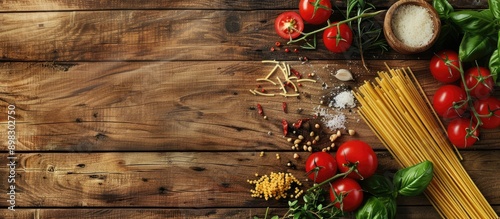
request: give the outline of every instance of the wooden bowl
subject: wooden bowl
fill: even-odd
[[[422,52],[428,50],[436,41],[439,35],[441,27],[441,23],[438,14],[432,5],[423,0],[399,0],[390,7],[385,15],[384,24],[383,28],[384,34],[389,45],[396,51],[402,54],[413,54]],[[398,39],[393,31],[393,26],[392,24],[395,13],[400,7],[405,5],[412,5],[421,6],[427,10],[430,16],[433,23],[433,34],[431,38],[426,45],[418,46],[416,47],[408,45],[404,43],[399,39]]]

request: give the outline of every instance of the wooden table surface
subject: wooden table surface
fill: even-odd
[[[274,18],[283,11],[296,10],[298,1],[279,0],[275,1],[133,1],[11,0],[0,3],[0,98],[2,130],[8,129],[8,108],[15,106],[16,148],[10,152],[7,148],[8,136],[4,131],[0,133],[2,144],[0,158],[1,218],[249,218],[255,215],[263,216],[267,206],[273,215],[286,212],[286,200],[265,200],[250,197],[252,186],[246,181],[271,172],[290,172],[306,184],[303,163],[310,152],[297,152],[302,158],[294,161],[290,145],[281,133],[280,119],[294,120],[308,116],[312,116],[322,97],[330,91],[322,86],[323,82],[331,88],[342,84],[329,74],[339,68],[349,69],[356,75],[356,82],[343,82],[353,88],[364,80],[373,80],[377,71],[386,70],[385,63],[393,68],[411,67],[430,98],[440,84],[429,75],[428,66],[432,51],[416,55],[402,55],[392,51],[367,55],[368,72],[362,67],[359,56],[347,54],[334,55],[320,45],[317,50],[285,53],[283,48],[273,52],[269,50],[279,39],[273,30]],[[465,168],[496,212],[500,212],[500,183],[498,171],[500,167],[500,129],[482,131],[480,141],[471,149],[461,151]],[[315,73],[318,83],[306,83],[300,88],[301,98],[253,96],[249,91],[257,86],[256,78],[265,76],[273,67],[260,61],[274,59],[284,61],[303,73]],[[348,119],[347,128],[356,130],[357,135],[340,137],[338,144],[351,139],[367,141],[376,151],[380,161],[379,172],[394,171],[400,167],[354,110],[346,113]],[[398,218],[438,218],[437,213],[424,195],[398,199]],[[487,8],[487,0],[451,0],[456,8]],[[15,186],[15,211],[9,210],[9,194],[11,185]],[[376,0],[377,9],[387,9],[394,1]],[[258,103],[263,106],[267,119],[259,115],[255,107]],[[280,108],[283,101],[288,102],[289,112],[285,114]],[[296,170],[286,167],[289,160],[297,166]],[[16,158],[16,168],[5,165]],[[306,64],[298,60],[304,56],[310,60]],[[266,156],[260,157],[260,151],[266,151]],[[498,86],[495,97],[500,97]]]

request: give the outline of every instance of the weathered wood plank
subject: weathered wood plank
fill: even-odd
[[[35,2],[28,0],[17,0],[5,2],[0,6],[0,11],[45,11],[78,10],[104,10],[119,9],[123,10],[132,9],[195,9],[240,10],[284,9],[296,10],[299,1],[276,0],[278,1],[257,1],[253,0],[239,1],[229,1],[225,0],[213,1],[193,1],[169,0],[140,2],[133,0],[111,1],[102,1],[94,0],[82,1],[60,0],[40,0]],[[455,8],[487,8],[487,0],[448,0]],[[370,2],[378,7],[387,8],[396,1],[394,0],[375,0]],[[345,7],[344,1],[333,1],[338,7]]]
[[[358,62],[311,61],[307,64],[291,62],[292,67],[306,74],[314,72],[317,83],[304,82],[300,90],[302,98],[266,97],[251,95],[249,91],[261,83],[270,92],[279,92],[278,86],[254,81],[260,77],[265,77],[274,65],[257,62],[114,62],[53,64],[49,63],[0,63],[0,90],[3,94],[0,105],[4,110],[9,103],[16,106],[17,151],[43,150],[56,151],[144,151],[229,150],[287,150],[291,145],[282,137],[281,120],[295,121],[300,118],[312,117],[322,98],[342,84],[329,74],[339,68],[351,69],[358,81],[343,83],[353,87],[365,80],[371,80],[375,73],[366,73]],[[429,96],[436,90],[439,84],[427,73],[427,61],[386,61],[393,68],[411,66]],[[347,127],[357,131],[357,137],[364,139],[378,149],[385,149],[355,112],[330,109],[331,113],[336,112],[344,114],[348,119]],[[484,131],[475,149],[500,149],[499,129]],[[385,69],[384,61],[368,62],[373,71]],[[258,102],[262,105],[268,119],[259,116],[255,107]],[[289,113],[284,113],[281,108],[283,100],[288,103]],[[1,132],[1,139],[7,139],[7,133]],[[0,121],[5,125],[7,117],[1,117]],[[328,89],[322,88],[322,81],[328,85]],[[346,135],[340,142],[350,138]],[[335,130],[324,130],[329,133]]]
[[[282,10],[237,11],[223,10],[112,10],[106,11],[34,12],[0,13],[0,55],[0,60],[45,61],[86,61],[161,60],[165,61],[178,60],[260,60],[264,59],[297,60],[299,56],[306,56],[312,59],[359,59],[355,48],[343,54],[334,54],[326,50],[322,43],[322,37],[318,37],[318,50],[285,53],[283,49],[273,52],[269,50],[276,41],[286,42],[275,34],[274,19]],[[427,59],[433,54],[430,52],[414,55],[403,55],[393,52],[366,54],[366,59]],[[341,13],[336,13],[332,19],[341,19]],[[297,44],[289,46],[292,50],[301,46]]]
[[[267,201],[250,197],[249,191],[253,187],[245,180],[259,178],[254,176],[255,172],[262,175],[272,172],[291,172],[308,187],[311,183],[306,181],[303,163],[309,152],[299,152],[301,159],[293,160],[293,152],[267,152],[262,158],[259,152],[168,152],[159,153],[130,152],[130,153],[31,153],[17,154],[17,161],[15,181],[16,191],[16,207],[21,208],[54,207],[161,207],[170,208],[259,207],[286,207],[286,200],[273,200]],[[473,180],[489,202],[494,205],[500,204],[500,184],[496,172],[499,165],[498,158],[500,151],[492,151],[488,153],[480,151],[467,151],[462,153],[465,159],[463,164]],[[380,173],[387,171],[394,172],[400,167],[387,152],[378,152]],[[402,206],[430,206],[428,200],[423,195],[415,197],[400,197],[398,204]],[[9,168],[5,165],[0,168],[1,176],[8,176]],[[8,180],[0,180],[0,188],[8,188]],[[292,161],[298,169],[292,169],[286,166],[287,161]],[[1,154],[0,158],[7,161],[6,154]],[[274,153],[279,153],[281,158],[277,160]],[[0,206],[6,207],[8,203],[3,201]]]
[[[256,215],[263,219],[266,208],[241,208],[237,209],[227,208],[188,209],[181,208],[179,209],[128,209],[105,208],[103,209],[19,209],[14,212],[7,212],[3,211],[0,215],[5,219],[49,219],[68,218],[91,219],[97,218],[120,219],[124,218],[135,219],[177,218],[190,219],[215,219],[234,218],[249,219]],[[396,218],[415,219],[420,219],[439,218],[437,212],[430,206],[398,206]],[[283,215],[287,209],[281,208],[269,208],[269,215]],[[500,212],[500,205],[493,206],[496,212]]]

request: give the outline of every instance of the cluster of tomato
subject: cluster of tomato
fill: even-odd
[[[365,179],[370,177],[376,172],[378,164],[378,160],[376,155],[372,148],[366,143],[360,140],[351,140],[342,144],[338,149],[335,156],[327,152],[315,152],[310,155],[306,161],[305,168],[309,178],[316,183],[322,183],[337,175],[337,172],[344,173],[351,171],[347,176],[337,179],[331,183],[330,192],[330,199],[336,207],[345,212],[351,212],[359,208],[363,201],[363,191],[357,180]]]
[[[287,11],[280,14],[275,21],[275,30],[279,36],[285,39],[290,40],[300,37],[303,33],[304,27],[306,23],[312,25],[319,25],[327,23],[328,20],[333,12],[330,0],[301,0],[299,4],[299,13],[292,11]],[[343,23],[339,25],[333,25],[323,31],[323,42],[327,49],[335,53],[341,53],[347,51],[351,45],[353,40],[353,32],[347,24]]]
[[[430,71],[435,79],[443,83],[438,89],[434,95],[433,100],[433,106],[437,114],[449,122],[447,127],[448,139],[458,148],[466,148],[471,146],[477,141],[479,134],[479,128],[492,129],[500,127],[500,100],[491,95],[494,89],[494,82],[489,70],[485,67],[475,66],[469,68],[463,72],[463,79],[461,74],[460,61],[457,52],[450,50],[441,50],[431,59],[430,66]],[[477,117],[479,117],[481,122],[478,127],[478,121]]]

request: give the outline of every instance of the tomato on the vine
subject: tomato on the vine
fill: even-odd
[[[431,59],[430,64],[430,71],[434,78],[439,81],[445,83],[451,83],[457,81],[461,76],[459,69],[460,63],[458,56],[458,53],[452,50],[442,50],[434,55]]]
[[[348,171],[353,165],[357,165],[356,172],[351,172],[347,177],[355,179],[361,179],[368,178],[374,174],[378,166],[378,159],[376,155],[371,146],[363,141],[359,140],[351,140],[342,144],[338,149],[336,154],[336,158],[339,172],[343,173]]]
[[[474,108],[475,110],[478,114],[479,115],[482,122],[481,128],[489,129],[493,129],[499,127],[500,127],[500,100],[492,96],[488,97],[488,98],[475,101],[474,104]],[[477,121],[475,117],[474,116],[473,118],[476,123]]]
[[[472,146],[476,142],[480,132],[476,129],[472,132],[471,130],[475,128],[475,124],[468,119],[464,118],[455,118],[448,124],[447,131],[448,137],[451,143],[458,148],[466,148]],[[468,135],[469,132],[472,135]]]
[[[326,29],[323,34],[323,42],[328,50],[335,53],[340,53],[344,52],[348,50],[352,44],[353,38],[354,36],[352,31],[349,26],[345,23],[343,23],[339,25],[333,25],[333,26]]]
[[[310,24],[316,25],[324,23],[328,20],[332,12],[332,8],[331,1],[329,0],[301,0],[299,4],[299,12],[301,16],[304,20],[305,21]]]
[[[361,187],[358,182],[350,178],[343,178],[335,181],[331,184],[330,194],[330,198],[331,202],[335,203],[334,206],[341,210],[345,212],[350,212],[355,210],[359,208],[363,201],[363,192]]]
[[[292,11],[288,11],[280,14],[275,20],[275,30],[279,36],[285,39],[293,39],[299,37],[303,31],[304,27],[304,22],[300,15],[297,13]]]
[[[493,91],[494,87],[494,82],[490,72],[487,68],[483,67],[472,67],[465,72],[465,79],[466,85],[470,90],[470,94],[475,97],[479,99],[484,99],[489,97]],[[460,84],[464,87],[463,83]]]
[[[320,183],[334,176],[337,172],[337,163],[334,156],[326,152],[315,152],[310,155],[306,161],[305,168],[309,179],[310,179],[317,183]]]
[[[444,118],[453,118],[458,117],[465,112],[465,107],[460,107],[455,109],[454,105],[458,105],[463,103],[467,98],[465,91],[459,87],[455,85],[443,85],[436,91],[433,100],[433,106],[435,110],[438,115]]]

